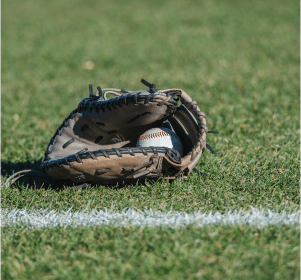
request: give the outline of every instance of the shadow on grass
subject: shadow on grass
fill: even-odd
[[[8,177],[19,171],[30,169],[40,171],[40,166],[42,162],[42,160],[38,160],[34,162],[31,161],[21,162],[14,163],[5,161],[1,161],[1,175],[7,177]]]

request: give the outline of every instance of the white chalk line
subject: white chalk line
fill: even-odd
[[[229,211],[223,214],[216,212],[205,213],[197,212],[193,213],[169,212],[152,211],[151,209],[142,210],[127,208],[119,212],[112,209],[108,209],[96,211],[72,211],[72,207],[67,211],[56,211],[44,209],[36,210],[19,209],[11,210],[2,210],[1,217],[1,226],[6,227],[18,225],[22,225],[31,228],[42,228],[65,227],[69,226],[73,227],[84,226],[105,226],[112,225],[118,227],[138,226],[139,227],[164,227],[171,228],[186,227],[190,225],[194,225],[200,227],[207,225],[216,225],[221,226],[234,225],[247,225],[262,228],[272,225],[281,226],[286,225],[291,226],[300,227],[300,211],[293,213],[286,211],[278,212],[264,209],[260,209],[252,207],[251,210]]]

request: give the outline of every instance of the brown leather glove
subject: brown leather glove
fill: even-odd
[[[140,179],[157,179],[161,177],[173,180],[179,177],[186,177],[191,173],[207,146],[211,153],[215,153],[206,142],[207,133],[218,133],[207,129],[205,115],[199,108],[196,101],[192,100],[190,96],[180,89],[157,90],[155,86],[142,79],[142,83],[150,89],[132,92],[120,89],[103,89],[99,88],[95,96],[93,92],[92,85],[90,85],[90,97],[82,100],[79,105],[64,121],[50,141],[41,167],[42,173],[34,170],[26,170],[17,172],[6,181],[5,185],[16,182],[20,177],[31,176],[46,178],[79,184],[88,183],[110,184],[121,183],[133,183]],[[164,126],[167,119],[184,145],[182,158],[177,150],[164,147],[135,147],[140,135],[152,128]],[[107,94],[112,94],[118,97],[109,99],[105,98]],[[182,104],[178,106],[179,99]]]

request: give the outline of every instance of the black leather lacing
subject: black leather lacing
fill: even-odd
[[[215,152],[210,145],[206,143],[206,147],[209,149],[212,154],[215,154]]]
[[[145,86],[149,87],[150,94],[151,93],[155,93],[157,91],[156,86],[155,84],[147,82],[146,80],[142,79],[141,80],[141,84],[142,82]]]
[[[64,149],[75,141],[72,137],[71,139],[66,142],[62,147]]]
[[[71,155],[67,157],[60,159],[50,160],[46,161],[41,164],[41,169],[43,170],[51,168],[62,165],[70,165],[71,162],[77,162],[82,163],[82,160],[90,158],[95,159],[99,157],[103,157],[110,158],[110,156],[115,155],[122,157],[122,155],[127,154],[133,155],[138,154],[142,154],[146,156],[151,153],[152,154],[157,154],[159,153],[164,154],[172,161],[179,164],[181,162],[181,158],[180,154],[176,150],[164,147],[132,147],[134,148],[105,149],[94,151],[85,151]]]

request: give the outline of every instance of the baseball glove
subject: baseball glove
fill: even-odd
[[[52,179],[72,182],[79,185],[86,183],[99,183],[103,185],[121,183],[133,183],[140,179],[150,179],[154,180],[162,177],[173,180],[179,177],[187,177],[195,167],[206,147],[213,153],[212,149],[206,142],[207,133],[217,133],[207,129],[205,115],[187,93],[180,89],[157,90],[155,85],[142,79],[141,82],[149,88],[148,90],[132,91],[108,88],[104,89],[98,87],[95,96],[91,85],[89,85],[90,97],[82,100],[77,107],[63,122],[51,139],[44,157],[44,161],[41,165],[41,171]],[[184,150],[182,158],[177,150],[164,147],[136,147],[139,136],[149,129],[169,125],[166,121],[170,123],[174,131],[182,141]],[[107,99],[107,94],[113,94],[115,98]]]

